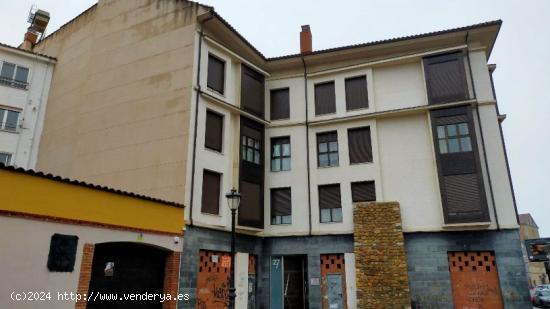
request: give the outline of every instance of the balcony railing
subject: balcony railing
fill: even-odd
[[[0,85],[8,86],[11,87],[24,90],[27,90],[29,84],[26,82],[18,81],[14,79],[0,76]]]

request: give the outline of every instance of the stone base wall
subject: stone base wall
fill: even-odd
[[[399,202],[387,202],[385,203],[363,203],[357,204],[354,210],[354,250],[356,261],[357,300],[359,308],[406,308],[411,306],[407,268],[407,261],[405,253],[404,240],[402,229]]]

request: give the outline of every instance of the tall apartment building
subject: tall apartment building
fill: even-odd
[[[7,165],[12,165],[25,168],[34,168],[36,164],[43,119],[45,114],[49,88],[55,63],[55,58],[31,52],[0,43],[0,163]]]
[[[235,187],[243,194],[238,214],[236,270],[237,308],[363,308],[366,286],[355,269],[367,261],[356,254],[354,214],[386,202],[395,202],[400,239],[392,243],[403,253],[404,273],[389,273],[406,278],[402,286],[387,286],[388,293],[375,293],[377,297],[399,294],[415,306],[447,308],[483,303],[517,308],[528,305],[527,281],[520,247],[517,215],[501,129],[501,120],[491,79],[492,66],[487,63],[502,22],[495,21],[454,29],[351,46],[313,51],[310,27],[304,26],[300,35],[301,53],[267,59],[211,7],[187,1],[101,1],[37,44],[34,50],[57,57],[37,168],[41,170],[185,204],[187,224],[181,268],[180,292],[190,294],[191,300],[179,303],[179,308],[215,308],[227,305],[230,214],[223,194]],[[385,236],[375,221],[369,235]],[[463,288],[470,278],[476,278],[479,286]],[[383,248],[377,255],[384,261]]]

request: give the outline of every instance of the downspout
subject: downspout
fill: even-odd
[[[468,64],[469,73],[471,81],[473,94],[476,100],[475,102],[476,114],[480,130],[481,143],[485,166],[487,173],[490,194],[497,228],[497,231],[500,230],[500,226],[496,207],[494,195],[492,183],[490,172],[488,164],[488,160],[486,152],[486,148],[485,144],[484,137],[480,115],[479,103],[477,99],[476,89],[475,84],[473,78],[470,56],[469,47],[465,47],[467,48],[467,53],[466,53]],[[469,31],[466,32],[465,44],[468,45]]]
[[[193,141],[192,160],[191,182],[189,208],[189,225],[193,227],[193,212],[194,190],[194,186],[196,166],[196,155],[197,135],[198,119],[199,99],[201,91],[200,80],[201,69],[202,47],[202,43],[204,35],[203,30],[203,24],[213,18],[213,13],[214,12],[210,11],[211,16],[202,21],[199,21],[200,31],[199,36],[197,64],[196,84],[195,89],[196,93],[194,123]]]
[[[313,235],[312,234],[312,220],[311,216],[312,212],[311,207],[311,200],[310,171],[310,167],[309,134],[308,98],[307,83],[307,68],[304,56],[302,54],[301,58],[303,66],[304,72],[304,85],[305,107],[305,117],[306,139],[306,159],[307,181],[308,207],[309,229],[309,236]]]

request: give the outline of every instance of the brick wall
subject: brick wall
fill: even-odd
[[[179,275],[180,260],[181,254],[180,252],[173,252],[168,255],[166,259],[164,279],[164,294],[170,294],[174,297],[177,296],[178,291]],[[163,309],[175,309],[177,306],[177,300],[173,300],[171,301],[167,301],[163,303]]]
[[[357,299],[358,308],[407,308],[411,305],[407,268],[407,262],[404,245],[404,238],[401,226],[400,208],[398,202],[387,202],[385,203],[363,203],[357,204],[354,210],[354,249],[356,261]]]
[[[86,243],[83,248],[83,252],[79,278],[77,293],[81,294],[87,294],[89,289],[90,279],[91,281],[92,266],[94,251],[94,245]],[[87,304],[86,300],[85,299],[78,301],[75,305],[75,309],[85,309]]]

